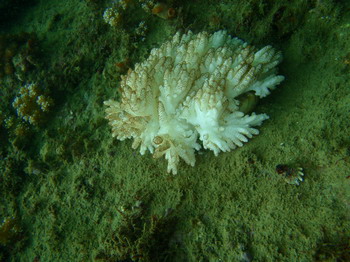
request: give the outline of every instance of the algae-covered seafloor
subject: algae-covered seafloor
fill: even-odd
[[[350,130],[349,125],[350,103],[350,7],[348,1],[304,0],[282,1],[252,0],[197,1],[97,0],[48,1],[42,0],[24,1],[3,1],[0,7],[0,209],[0,261],[350,261]],[[266,98],[260,100],[254,111],[267,113],[270,117],[259,129],[260,133],[242,147],[215,157],[212,152],[202,151],[196,157],[196,165],[192,167],[180,162],[176,176],[166,173],[166,160],[152,158],[150,154],[142,156],[130,147],[133,142],[113,139],[105,117],[103,102],[111,98],[117,99],[120,76],[147,58],[152,48],[160,46],[178,31],[213,32],[222,29],[258,47],[270,45],[282,52],[284,58],[278,72],[287,79]],[[292,169],[303,168],[304,180],[299,186],[289,184],[283,164]]]

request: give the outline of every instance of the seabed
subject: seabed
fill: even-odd
[[[307,1],[303,0],[281,1],[253,0],[193,1],[91,0],[19,0],[1,2],[0,10],[0,223],[0,261],[350,261],[350,130],[349,125],[350,103],[350,4],[346,1]],[[259,127],[260,133],[242,147],[215,157],[213,153],[204,150],[197,154],[195,168],[180,162],[177,176],[166,174],[167,162],[163,159],[153,159],[149,153],[143,156],[131,148],[132,140],[120,141],[113,139],[105,115],[103,101],[113,98],[117,100],[120,76],[147,57],[151,49],[159,46],[178,31],[213,32],[222,29],[258,47],[270,45],[282,52],[284,58],[278,72],[287,79],[256,106],[255,112],[268,114],[270,118]],[[37,95],[48,100],[46,112],[37,101],[27,96],[23,98],[24,111],[35,119],[29,123],[13,104],[22,87],[31,83],[38,84]],[[103,17],[105,10],[112,7],[120,13],[115,25],[107,24]],[[302,167],[303,179],[298,185],[289,182],[285,174],[297,176]],[[286,165],[290,172],[280,175],[277,165]]]

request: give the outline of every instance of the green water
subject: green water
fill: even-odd
[[[350,111],[350,6],[344,1],[256,1],[163,1],[176,10],[176,18],[165,20],[143,10],[139,1],[130,1],[118,28],[110,27],[103,19],[103,12],[112,5],[111,1],[84,1],[38,0],[34,1],[4,1],[0,9],[8,14],[0,22],[0,36],[18,35],[22,31],[36,34],[35,63],[25,72],[2,74],[0,81],[0,194],[1,200],[0,219],[14,218],[17,229],[2,243],[0,230],[0,261],[348,261],[350,241],[350,141],[349,115]],[[284,59],[278,71],[287,79],[266,98],[261,100],[254,111],[271,116],[259,129],[260,133],[241,148],[215,157],[212,152],[204,151],[196,156],[196,166],[192,167],[180,162],[177,176],[166,174],[167,161],[162,158],[154,160],[150,154],[142,156],[131,148],[132,140],[120,141],[112,138],[110,129],[105,118],[103,101],[113,98],[117,100],[120,76],[136,63],[146,59],[151,49],[158,46],[179,31],[212,32],[223,28],[230,33],[258,47],[271,45],[282,52]],[[30,82],[37,82],[41,87],[43,93],[53,99],[54,105],[40,126],[25,125],[28,129],[24,132],[14,131],[23,124],[11,105],[21,86]],[[274,168],[279,164],[304,168],[304,180],[299,186],[287,184]],[[142,20],[148,27],[144,34],[136,33]],[[28,44],[24,40],[16,50],[24,50]],[[2,63],[7,62],[3,51]]]

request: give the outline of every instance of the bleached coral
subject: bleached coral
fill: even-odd
[[[132,146],[135,150],[138,146],[142,155],[148,150],[157,158],[164,155],[168,162],[167,171],[176,174],[180,158],[193,167],[195,163],[195,150],[201,149],[200,140],[205,149],[211,149],[216,156],[221,151],[226,152],[241,146],[260,131],[253,127],[261,125],[262,121],[269,117],[265,114],[256,114],[246,115],[240,111],[240,103],[237,97],[248,92],[254,92],[257,97],[266,97],[285,77],[276,74],[276,66],[281,62],[281,53],[276,52],[270,45],[258,50],[237,38],[232,38],[224,31],[219,31],[213,34],[204,32],[197,34],[190,32],[183,35],[176,33],[172,40],[166,42],[159,48],[153,49],[147,60],[135,65],[135,69],[122,76],[120,85],[121,93],[121,102],[110,100],[104,102],[107,107],[106,112],[106,117],[112,127],[112,135],[121,141],[130,138],[134,139]]]

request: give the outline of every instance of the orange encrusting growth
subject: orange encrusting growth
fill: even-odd
[[[174,8],[170,7],[166,4],[162,3],[159,3],[155,5],[152,10],[152,14],[159,16],[160,18],[167,19],[171,19],[175,17],[176,16],[176,12]]]

